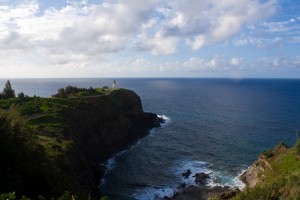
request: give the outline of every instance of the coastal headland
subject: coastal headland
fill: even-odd
[[[105,170],[100,168],[100,162],[104,162],[114,154],[127,148],[132,145],[140,138],[146,136],[151,128],[159,126],[162,121],[156,114],[144,112],[140,98],[135,92],[125,89],[111,89],[107,88],[95,89],[91,88],[87,89],[69,86],[69,87],[59,89],[58,93],[51,98],[31,97],[25,96],[3,100],[0,100],[0,111],[2,124],[8,124],[6,131],[7,139],[0,141],[11,149],[3,149],[3,161],[0,184],[4,192],[15,192],[17,196],[24,195],[34,199],[39,195],[49,198],[59,196],[67,192],[71,194],[78,199],[98,199],[101,195],[98,187]],[[20,135],[14,135],[14,131],[23,134],[24,142],[31,141],[31,145],[24,144],[23,152],[15,151],[18,147],[16,142]],[[32,152],[39,151],[38,153],[33,153],[29,156],[25,156],[27,150]],[[38,173],[33,169],[39,169]],[[12,183],[7,184],[8,180]],[[25,164],[29,166],[24,168]]]

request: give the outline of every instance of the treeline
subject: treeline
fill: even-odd
[[[100,89],[101,88],[94,89],[96,88],[89,87],[91,88],[80,88],[72,86],[66,86],[68,87],[58,89],[58,93],[53,95],[52,96],[52,97],[61,98],[75,97],[82,96],[100,95],[102,95],[108,92],[109,91],[109,87],[105,86]]]
[[[87,88],[80,88],[73,86],[66,86],[68,87],[58,89],[58,91],[56,94],[52,95],[52,97],[61,98],[77,97],[81,96],[85,96],[100,95],[107,94],[110,90],[111,89],[107,86],[103,86],[102,88],[91,88],[93,87]],[[26,95],[23,92],[19,93],[16,97],[15,90],[13,90],[12,86],[9,80],[8,79],[1,93],[0,91],[0,100],[4,100],[17,97],[21,99],[28,97],[30,96]]]
[[[54,95],[52,95],[52,97],[63,98],[67,98],[69,96],[74,96],[79,93],[81,92],[85,92],[94,93],[97,91],[94,88],[90,87],[89,89],[85,88],[80,88],[72,86],[66,86],[68,87],[58,89],[58,93]]]

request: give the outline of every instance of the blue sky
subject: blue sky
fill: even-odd
[[[281,78],[300,78],[300,3],[295,0],[151,0],[144,1],[138,0],[70,0],[66,1],[62,0],[1,0],[0,8],[0,78],[63,77],[217,77],[240,78],[254,77]]]

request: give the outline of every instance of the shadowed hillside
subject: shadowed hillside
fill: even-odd
[[[29,97],[15,98],[0,100],[1,128],[2,145],[1,170],[0,188],[2,193],[15,191],[17,196],[23,194],[30,197],[36,197],[40,194],[49,197],[56,197],[68,190],[80,199],[87,199],[89,195],[93,198],[100,196],[98,185],[104,172],[99,166],[100,162],[105,160],[115,153],[124,149],[133,144],[137,139],[146,135],[149,129],[160,124],[161,120],[155,114],[143,112],[141,101],[138,95],[132,91],[124,89],[113,90],[109,89],[89,89],[60,95],[61,88],[59,93],[52,98]],[[6,181],[11,182],[9,186]]]

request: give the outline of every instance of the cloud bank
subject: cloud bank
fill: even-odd
[[[137,64],[142,65],[147,69],[148,62],[143,63],[144,57],[152,56],[157,57],[176,55],[185,51],[195,52],[201,51],[207,46],[225,43],[229,40],[235,38],[233,42],[234,46],[254,45],[258,46],[262,43],[272,43],[272,39],[258,39],[239,35],[241,31],[250,27],[262,26],[266,31],[273,32],[284,31],[287,27],[295,31],[295,27],[288,26],[299,19],[294,19],[284,22],[272,22],[258,23],[275,14],[279,3],[275,0],[241,0],[237,1],[231,0],[150,0],[146,1],[134,0],[104,0],[97,3],[87,1],[68,1],[62,6],[49,5],[44,8],[38,0],[29,0],[9,3],[0,3],[0,68],[0,72],[4,74],[4,66],[13,68],[17,65],[39,69],[43,66],[49,70],[56,67],[63,69],[74,68],[81,68],[91,72],[97,67],[105,69],[109,66],[116,66],[107,71],[111,73],[125,70],[134,71]],[[168,62],[173,64],[173,69],[179,68],[178,63],[182,65],[182,69],[189,68],[211,69],[219,66],[216,60],[208,58],[204,59],[196,56],[192,56],[178,61]],[[229,56],[227,66],[237,66],[242,64],[242,58],[235,56]],[[132,63],[129,58],[136,55],[142,55]],[[121,64],[124,60],[133,70],[129,69]],[[294,36],[293,41],[299,41],[299,37]],[[281,41],[279,36],[275,42]],[[170,64],[163,63],[170,68]],[[119,61],[114,62],[117,56]],[[150,60],[153,65],[158,66]]]

